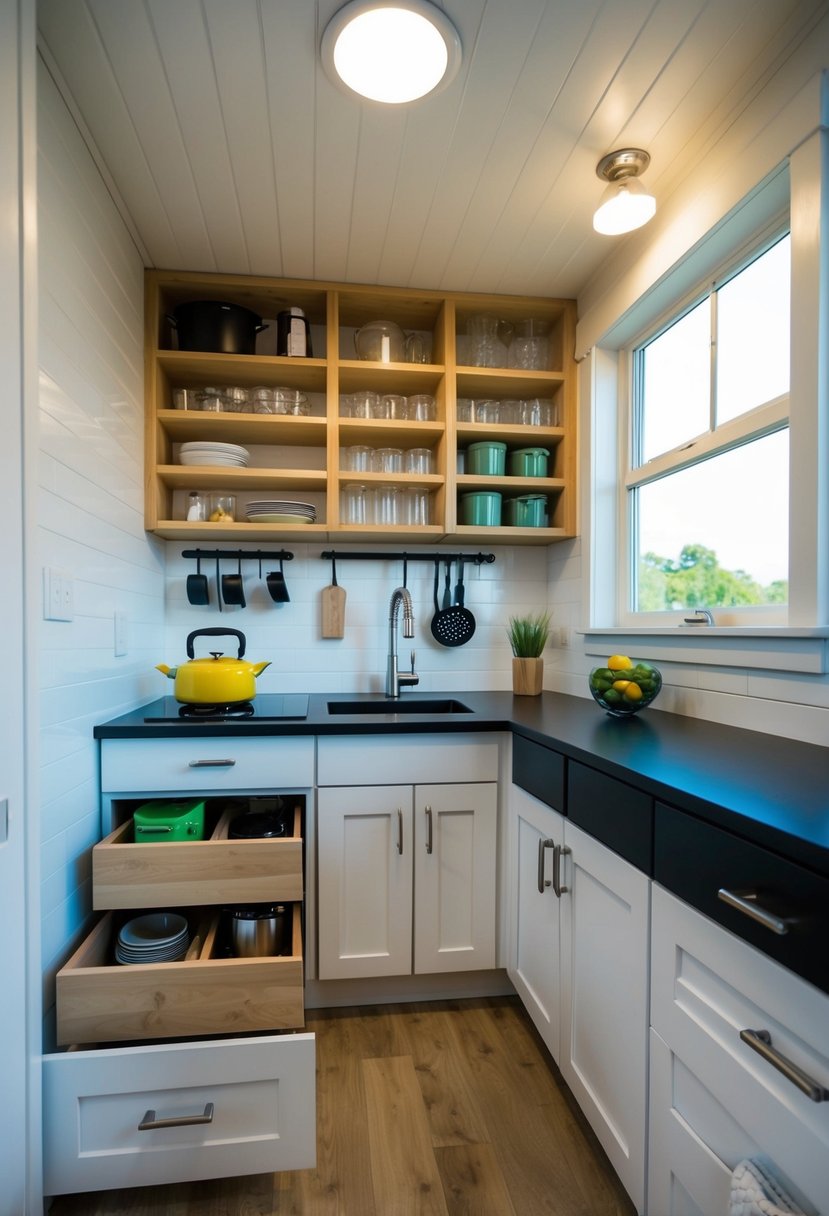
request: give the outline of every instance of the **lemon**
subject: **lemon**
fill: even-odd
[[[612,655],[607,661],[607,667],[613,671],[627,670],[633,667],[633,663],[629,657],[622,655]]]
[[[642,699],[643,693],[641,688],[634,682],[629,682],[624,690],[624,698],[631,702],[637,702]],[[618,687],[621,681],[617,681],[614,687]]]
[[[624,679],[616,679],[613,684],[612,687],[619,692],[627,693],[627,691],[631,683],[632,682]]]

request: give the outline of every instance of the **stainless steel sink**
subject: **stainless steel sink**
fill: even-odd
[[[407,714],[441,715],[473,712],[468,706],[454,699],[427,699],[416,700],[403,697],[397,701],[383,698],[352,701],[328,701],[327,706],[329,714],[339,715],[384,714]]]

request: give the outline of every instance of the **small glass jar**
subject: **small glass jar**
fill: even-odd
[[[198,390],[193,388],[175,388],[172,394],[173,408],[192,411],[201,409],[201,400],[202,390]]]
[[[231,523],[235,521],[236,515],[236,496],[232,494],[213,494],[210,499],[210,509],[209,522]]]
[[[402,522],[401,491],[397,486],[385,485],[377,487],[375,492],[374,511],[374,518],[373,522],[379,525],[395,525]]]
[[[382,399],[382,405],[384,410],[383,417],[393,420],[406,420],[409,416],[409,410],[407,398],[405,396],[397,394],[385,394]]]
[[[436,417],[436,402],[433,396],[426,394],[417,394],[408,398],[408,415],[411,420],[418,421],[433,421]]]
[[[457,407],[456,414],[458,422],[469,422],[473,421],[475,403],[473,399],[463,398],[457,398]]]
[[[192,491],[188,496],[186,510],[186,520],[190,522],[199,522],[208,520],[209,510],[209,503],[208,496],[202,492]]]
[[[406,492],[405,513],[405,522],[414,526],[427,526],[430,522],[430,502],[431,496],[428,490],[419,487],[409,487]]]

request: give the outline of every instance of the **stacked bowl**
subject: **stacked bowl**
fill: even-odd
[[[118,963],[129,965],[179,961],[185,958],[189,942],[189,930],[187,920],[179,914],[168,912],[157,912],[136,917],[124,924],[118,934],[115,946],[115,956]]]

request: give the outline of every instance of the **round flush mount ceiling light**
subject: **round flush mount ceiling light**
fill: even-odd
[[[656,212],[656,200],[638,179],[650,164],[650,156],[645,150],[628,148],[610,153],[599,162],[596,169],[597,176],[610,183],[603,194],[598,207],[593,216],[593,227],[597,232],[607,235],[617,235],[631,231],[647,223]]]
[[[446,87],[456,74],[460,65],[462,49],[458,33],[445,14],[426,0],[352,0],[334,15],[323,33],[320,50],[323,67],[333,82],[371,100],[389,104],[410,102]]]

